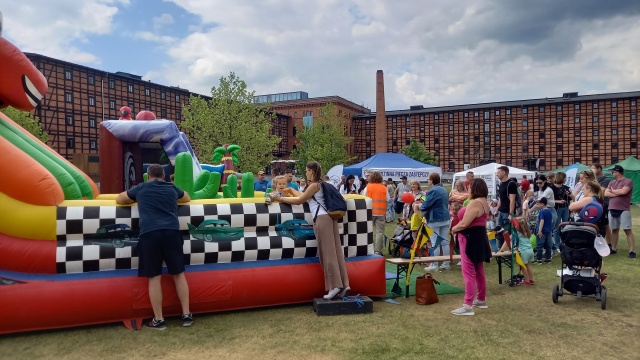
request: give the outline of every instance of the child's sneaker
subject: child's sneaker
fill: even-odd
[[[192,325],[193,321],[193,317],[192,313],[188,313],[190,314],[183,314],[182,317],[183,327],[189,327]]]
[[[151,318],[153,319],[147,323],[147,327],[150,328],[158,330],[165,330],[166,328],[166,323],[164,319],[160,320],[156,320],[155,318]]]

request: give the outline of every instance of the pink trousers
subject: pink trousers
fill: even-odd
[[[486,301],[486,280],[484,270],[484,263],[480,263],[476,269],[472,261],[466,256],[466,248],[467,240],[465,236],[459,233],[458,234],[458,239],[460,248],[462,273],[465,284],[465,289],[464,304],[471,306],[477,291],[477,299],[480,301]]]

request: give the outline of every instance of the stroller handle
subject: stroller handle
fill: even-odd
[[[583,226],[585,225],[594,228],[595,230],[599,230],[599,228],[597,225],[585,222],[579,222],[572,221],[568,222],[563,222],[558,225],[559,230],[560,229],[568,225],[574,225]]]

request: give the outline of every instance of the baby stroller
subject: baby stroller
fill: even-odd
[[[555,285],[552,292],[552,299],[554,303],[558,303],[558,298],[564,295],[564,290],[578,298],[586,296],[594,295],[596,300],[601,302],[602,311],[606,309],[606,288],[602,283],[601,275],[602,257],[595,248],[594,245],[598,232],[598,227],[593,224],[581,222],[564,222],[559,225],[563,247],[561,255],[562,265],[560,285]],[[568,268],[569,274],[566,274]]]

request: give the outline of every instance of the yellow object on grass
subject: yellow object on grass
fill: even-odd
[[[516,251],[515,256],[516,263],[523,268],[526,268],[526,266],[523,261],[520,255],[520,252],[518,251]]]
[[[0,193],[0,233],[21,238],[41,240],[56,240],[56,206],[41,206],[25,203],[10,197],[3,193]]]

